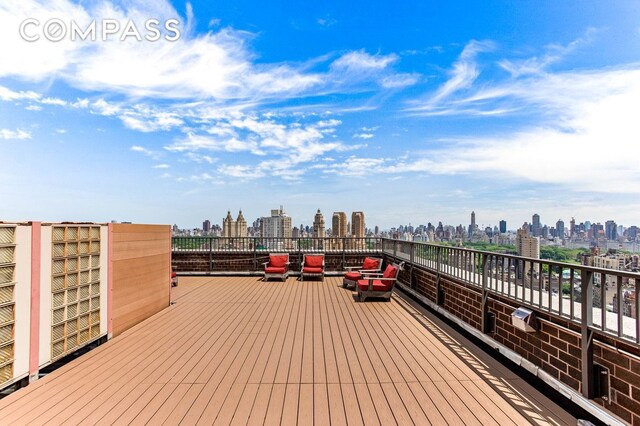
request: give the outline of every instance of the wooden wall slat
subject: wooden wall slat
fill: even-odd
[[[113,224],[113,246],[112,250],[113,274],[113,334],[116,336],[168,306],[170,302],[170,285],[171,233],[170,226],[165,225]]]

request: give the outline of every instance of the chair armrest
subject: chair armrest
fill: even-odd
[[[372,277],[370,278],[362,278],[367,281],[368,281],[368,291],[369,291],[373,290],[372,285],[373,287],[373,282],[374,280],[381,281],[393,281],[395,284],[396,278],[385,278],[379,277],[381,278],[376,277]]]
[[[263,266],[264,264],[265,269],[270,262],[267,261],[267,262],[262,263]]]
[[[382,277],[383,273],[379,272],[376,272],[372,273],[364,273],[362,274],[364,279],[369,279],[369,277],[373,278]]]

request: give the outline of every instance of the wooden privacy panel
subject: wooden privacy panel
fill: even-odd
[[[168,225],[113,224],[112,235],[113,301],[112,305],[113,331],[114,337],[168,306],[170,302],[170,293],[171,231]]]
[[[52,279],[51,283],[52,299],[52,337],[51,358],[55,360],[81,347],[100,336],[100,225],[57,225],[52,228]]]
[[[6,382],[13,378],[13,367],[15,355],[14,350],[15,320],[15,257],[15,226],[0,226],[0,388]]]

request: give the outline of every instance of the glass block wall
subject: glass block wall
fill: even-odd
[[[15,242],[15,226],[4,226],[0,225],[0,386],[13,378],[13,372],[15,352],[14,347],[15,325],[15,252],[16,247]]]
[[[62,225],[52,227],[52,278],[51,282],[52,300],[52,337],[51,356],[53,360],[63,357],[89,341],[100,336],[100,227],[88,225]]]

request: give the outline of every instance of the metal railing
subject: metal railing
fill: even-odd
[[[211,252],[216,253],[239,252],[259,252],[264,253],[276,251],[294,253],[316,252],[339,253],[345,252],[350,253],[380,253],[382,249],[382,239],[378,237],[355,238],[343,237],[334,237],[312,238],[308,237],[298,238],[274,238],[252,237],[235,238],[221,237],[172,237],[172,252]]]
[[[434,271],[438,275],[453,278],[461,282],[515,301],[525,306],[581,324],[586,318],[589,328],[629,342],[640,343],[640,323],[638,319],[640,301],[636,296],[640,288],[640,273],[606,269],[483,251],[424,243],[383,239],[383,253],[402,259],[413,265]],[[582,306],[586,300],[587,306]]]

